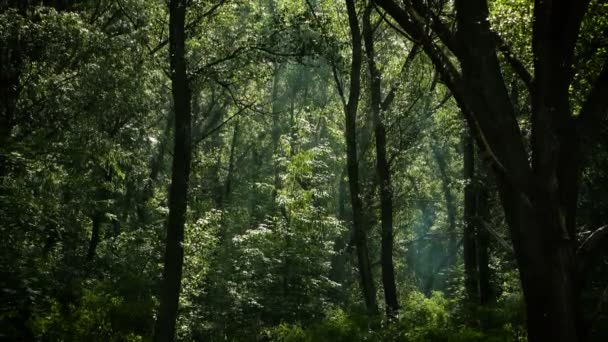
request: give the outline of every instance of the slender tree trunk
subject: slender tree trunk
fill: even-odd
[[[463,137],[463,160],[464,178],[466,182],[464,193],[464,223],[463,246],[463,253],[465,277],[465,292],[470,303],[477,303],[479,297],[478,290],[478,284],[479,276],[477,267],[478,265],[476,245],[476,211],[475,190],[476,186],[474,177],[475,165],[475,161],[474,144],[472,136],[466,132]]]
[[[361,287],[367,310],[369,315],[376,315],[378,311],[375,289],[367,242],[367,234],[363,222],[364,217],[362,212],[363,207],[360,195],[356,129],[356,123],[360,90],[360,79],[362,56],[361,35],[354,0],[346,0],[347,11],[352,43],[352,57],[350,79],[350,90],[348,100],[345,107],[345,137],[347,149],[347,169],[352,211],[353,234],[356,248]]]
[[[170,55],[172,90],[175,120],[174,150],[172,168],[172,178],[169,196],[169,213],[162,283],[161,286],[160,301],[154,335],[154,340],[158,342],[165,342],[174,340],[182,273],[183,259],[183,247],[184,229],[186,216],[188,184],[191,160],[191,92],[186,73],[185,48],[185,20],[187,0],[171,0],[169,4],[170,16],[169,22],[170,30]]]
[[[238,118],[234,124],[233,133],[231,141],[230,153],[228,166],[228,170],[225,182],[224,189],[224,195],[223,197],[226,204],[230,198],[232,190],[232,183],[234,175],[234,169],[236,160],[236,151],[238,143],[238,137],[240,124],[240,120],[239,122]]]
[[[174,126],[174,114],[172,109],[168,114],[165,126],[162,134],[159,140],[157,150],[153,157],[149,160],[149,176],[144,185],[142,190],[137,198],[136,208],[138,220],[139,220],[141,224],[147,224],[150,215],[147,206],[148,201],[154,196],[154,184],[163,170],[163,162],[168,149],[168,146],[171,138],[172,126]]]
[[[447,262],[448,267],[453,266],[455,262],[455,258],[457,253],[456,226],[456,202],[453,194],[451,190],[451,184],[450,177],[448,173],[448,165],[446,161],[446,157],[437,144],[438,144],[437,139],[433,139],[436,141],[431,144],[433,155],[438,166],[444,198],[446,206],[446,210],[448,225],[448,242],[447,255],[449,256]]]
[[[381,212],[381,252],[382,280],[384,291],[387,317],[391,320],[396,318],[399,308],[398,297],[395,279],[393,260],[393,201],[390,168],[387,158],[386,145],[386,130],[383,121],[381,110],[382,103],[381,88],[381,74],[376,65],[373,38],[373,34],[370,16],[372,8],[371,2],[366,8],[363,18],[363,36],[365,44],[370,79],[371,107],[374,125],[376,156],[376,167],[379,185]]]
[[[463,137],[463,152],[464,178],[466,182],[464,197],[464,225],[463,248],[465,275],[465,289],[469,302],[473,305],[487,305],[491,300],[492,293],[490,283],[489,254],[489,234],[484,223],[489,217],[488,195],[487,190],[482,187],[482,180],[480,174],[481,165],[476,165],[475,158],[475,144],[472,136],[467,131]],[[480,317],[480,323],[482,328],[486,327],[488,320],[484,317]]]
[[[352,236],[350,232],[344,232],[342,235],[337,237],[334,242],[334,251],[335,253],[332,258],[331,264],[330,279],[338,283],[343,284],[346,278],[346,266],[348,258],[349,243]],[[346,168],[340,176],[338,188],[338,199],[336,216],[341,221],[345,222],[349,221],[346,210],[347,192],[347,183],[345,178]],[[344,294],[343,291],[337,291],[336,296],[340,297],[341,302],[344,298]]]
[[[278,106],[279,79],[280,75],[281,65],[274,64],[273,69],[273,78],[271,94],[272,129],[272,160],[274,172],[274,188],[272,193],[272,197],[275,202],[281,185],[280,174],[280,165],[279,161],[280,145],[281,128],[280,121],[280,114]]]
[[[491,303],[493,300],[493,292],[490,281],[490,262],[489,257],[490,247],[489,243],[490,239],[489,233],[484,224],[489,220],[490,215],[489,196],[487,189],[483,188],[480,183],[476,188],[476,210],[477,210],[475,223],[476,235],[477,259],[478,278],[478,287],[479,305],[485,305]]]
[[[92,225],[91,236],[88,247],[87,253],[86,260],[90,262],[95,257],[97,245],[99,244],[100,240],[100,234],[103,216],[103,212],[96,210],[91,217]]]
[[[212,170],[212,175],[211,180],[213,184],[213,199],[214,199],[216,208],[221,210],[223,207],[225,201],[224,196],[224,191],[225,189],[224,184],[221,179],[221,171],[223,162],[222,159],[222,152],[221,150],[223,143],[222,139],[218,132],[215,133],[212,141],[213,147],[212,151],[216,156],[216,160]]]
[[[21,42],[19,37],[13,37],[6,45],[0,47],[0,183],[8,172],[7,162],[9,152],[11,136],[16,123],[16,110],[19,94],[19,87],[21,71],[24,66]]]

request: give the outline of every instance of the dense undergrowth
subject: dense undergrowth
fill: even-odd
[[[325,319],[308,326],[282,324],[264,331],[269,341],[295,342],[332,341],[336,342],[359,341],[401,341],[405,342],[440,341],[452,342],[477,341],[526,341],[525,334],[522,324],[522,315],[521,298],[517,295],[510,295],[503,298],[496,304],[487,308],[466,308],[457,301],[448,299],[440,292],[434,292],[429,298],[414,290],[402,298],[402,309],[399,317],[388,325],[386,321],[371,323],[363,313],[349,314],[340,309],[330,311]],[[483,317],[485,321],[473,320],[469,317]],[[481,310],[477,316],[472,316],[472,310]]]

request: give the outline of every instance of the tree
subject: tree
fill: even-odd
[[[392,101],[391,97],[383,101],[381,91],[382,76],[376,65],[374,47],[374,35],[371,20],[372,3],[366,6],[363,16],[363,26],[362,30],[369,73],[370,95],[371,100],[370,105],[373,118],[376,154],[376,168],[379,186],[381,218],[381,250],[382,282],[384,289],[387,316],[391,320],[395,318],[399,309],[398,297],[395,280],[393,260],[393,206],[391,176],[391,172],[386,149],[386,131],[382,116]]]
[[[352,218],[354,241],[356,248],[361,287],[367,310],[370,315],[376,315],[377,309],[376,295],[367,243],[367,233],[363,224],[363,211],[362,201],[360,196],[359,173],[356,127],[357,115],[360,91],[360,78],[362,59],[362,39],[354,0],[346,0],[347,9],[352,45],[352,55],[348,101],[344,103],[345,121],[345,137],[347,149],[347,170],[352,210]]]
[[[472,303],[477,303],[479,296],[478,290],[479,274],[477,260],[476,231],[476,220],[475,175],[475,155],[473,138],[470,134],[465,133],[463,139],[463,168],[464,178],[466,182],[464,197],[464,209],[463,250],[463,254],[465,274],[465,290],[468,300]]]
[[[186,217],[187,204],[188,184],[192,154],[191,145],[191,90],[188,78],[185,54],[185,20],[188,2],[184,0],[172,0],[169,4],[169,46],[170,64],[175,126],[171,184],[169,198],[169,216],[167,224],[167,232],[162,282],[160,296],[160,302],[154,336],[154,341],[173,341],[175,337],[175,329],[182,276],[183,261],[184,255],[182,243],[184,239],[184,229]]]
[[[582,335],[578,303],[580,290],[578,282],[576,247],[576,209],[580,172],[580,138],[592,139],[592,127],[605,118],[608,105],[606,99],[608,69],[605,62],[577,116],[571,110],[569,88],[573,78],[574,50],[589,1],[567,2],[535,1],[533,34],[534,74],[533,82],[524,65],[505,53],[512,68],[529,88],[532,110],[531,116],[532,134],[530,145],[532,156],[529,164],[525,139],[518,124],[503,76],[503,68],[498,58],[499,47],[508,51],[490,27],[487,1],[455,1],[457,33],[452,33],[441,17],[444,5],[441,1],[434,7],[421,1],[413,1],[401,6],[391,0],[378,0],[375,2],[386,11],[411,38],[422,43],[425,52],[433,62],[443,81],[453,93],[479,146],[488,157],[498,183],[500,195],[512,238],[527,306],[528,332],[530,341],[578,341]],[[461,72],[449,57],[454,56],[461,65]],[[427,34],[427,22],[432,34]]]

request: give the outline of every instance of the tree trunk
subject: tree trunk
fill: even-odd
[[[476,240],[477,254],[478,284],[479,305],[485,305],[491,303],[494,299],[494,292],[492,289],[490,281],[489,255],[490,249],[490,235],[485,225],[490,218],[490,212],[489,193],[487,188],[489,180],[481,165],[477,166],[475,194],[476,198],[476,216],[475,220]]]
[[[344,283],[346,279],[346,268],[352,235],[350,232],[345,232],[334,240],[334,254],[331,263],[330,279],[340,284]],[[346,191],[347,186],[345,177],[346,169],[341,173],[338,188],[338,199],[336,216],[340,221],[347,222],[350,220],[346,212],[347,190]],[[335,295],[341,302],[345,299],[344,292],[340,290]]]
[[[573,75],[573,58],[581,23],[590,1],[535,1],[533,26],[534,81],[529,84],[532,106],[531,166],[525,138],[520,130],[498,60],[495,39],[488,20],[488,4],[486,0],[455,0],[457,34],[453,36],[448,28],[422,0],[414,0],[403,8],[392,0],[375,0],[415,39],[419,40],[460,107],[478,144],[488,159],[495,174],[501,200],[513,243],[526,304],[529,342],[558,341],[577,342],[582,331],[576,332],[579,320],[576,308],[577,296],[575,241],[574,236],[579,169],[576,145],[578,141],[578,124],[588,128],[608,107],[606,82],[600,77],[593,86],[577,118],[570,113],[569,92]],[[428,39],[427,27],[431,27],[444,46],[438,46],[435,39]],[[459,61],[458,68],[442,49],[450,50]],[[420,13],[428,15],[429,25],[420,18]]]
[[[230,153],[228,166],[228,170],[224,186],[224,194],[223,198],[225,203],[228,203],[232,190],[232,185],[234,174],[234,170],[236,159],[236,151],[238,143],[238,137],[240,124],[240,120],[239,122],[238,118],[234,124],[233,133],[231,141]]]
[[[503,182],[499,181],[500,194],[508,224],[511,229],[513,244],[518,264],[522,286],[526,302],[526,308],[528,328],[528,337],[530,341],[578,341],[577,333],[575,325],[577,321],[574,309],[575,304],[573,276],[575,256],[567,241],[555,238],[554,234],[546,234],[556,228],[551,224],[552,218],[537,214],[531,206],[523,200],[518,192],[511,189]]]
[[[280,121],[280,114],[278,106],[278,98],[279,80],[281,68],[280,64],[275,64],[273,67],[273,78],[271,94],[272,129],[271,135],[272,141],[272,160],[274,175],[274,187],[272,193],[272,198],[275,203],[278,195],[278,192],[281,187],[281,181],[280,176],[281,168],[279,160],[281,128]]]
[[[172,167],[172,177],[169,198],[169,212],[163,273],[163,277],[161,286],[160,301],[154,335],[154,341],[161,342],[174,341],[179,297],[181,284],[183,260],[183,243],[187,204],[187,196],[191,159],[191,92],[186,73],[185,48],[185,20],[187,0],[171,0],[169,5],[170,15],[169,24],[170,28],[170,57],[172,90],[175,119],[174,149]]]
[[[479,297],[478,290],[478,280],[479,282],[477,251],[476,246],[476,211],[475,190],[476,186],[474,177],[475,165],[475,161],[474,144],[472,136],[466,132],[463,138],[463,163],[464,179],[466,183],[464,191],[464,223],[463,246],[463,252],[465,279],[465,292],[470,303],[477,303]]]
[[[373,118],[376,150],[376,167],[379,185],[381,212],[381,256],[382,282],[384,290],[387,317],[389,321],[396,318],[399,308],[398,297],[395,279],[393,260],[393,203],[391,177],[389,164],[387,159],[386,144],[386,130],[382,118],[381,108],[382,104],[381,91],[381,74],[376,65],[373,38],[373,34],[370,16],[372,8],[371,2],[366,8],[363,18],[363,36],[365,44],[370,80],[371,109]]]
[[[363,219],[364,219],[362,201],[360,196],[356,130],[356,123],[360,89],[360,77],[362,58],[361,36],[354,0],[346,0],[352,47],[352,57],[350,77],[350,89],[348,101],[345,107],[345,137],[347,149],[347,169],[351,202],[354,240],[356,248],[361,287],[367,310],[369,315],[376,315],[378,311],[374,284],[367,243],[367,233],[364,228]]]
[[[434,142],[431,145],[434,158],[438,166],[444,198],[446,206],[446,210],[448,225],[448,239],[447,256],[448,254],[447,266],[450,267],[454,265],[457,253],[456,222],[456,202],[452,193],[450,177],[448,173],[448,164],[445,155],[438,145],[437,137],[433,137]]]
[[[174,119],[175,119],[173,111],[169,111],[163,132],[159,140],[156,153],[152,157],[149,162],[149,175],[140,193],[137,198],[136,209],[139,222],[144,225],[148,223],[150,219],[150,214],[147,205],[154,194],[154,185],[158,179],[163,169],[163,162],[168,149],[171,136],[172,128],[175,124]]]
[[[97,246],[100,241],[100,234],[102,221],[103,217],[103,212],[96,210],[92,216],[91,215],[92,225],[91,238],[90,238],[87,252],[86,261],[91,262],[95,256]]]

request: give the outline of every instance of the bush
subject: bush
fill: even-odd
[[[518,334],[521,327],[510,322],[504,322],[484,332],[479,328],[464,324],[458,317],[458,306],[456,301],[445,298],[442,292],[434,292],[429,298],[416,290],[404,295],[401,301],[402,306],[401,313],[397,321],[389,325],[384,322],[372,322],[362,313],[347,314],[341,309],[335,309],[327,313],[324,320],[306,327],[296,324],[281,324],[265,331],[265,337],[272,341],[290,342],[329,341],[335,342],[384,341],[417,342],[497,342],[526,341]],[[498,312],[492,316],[499,317],[509,314],[504,311],[514,310],[514,307],[500,307],[487,309]]]

